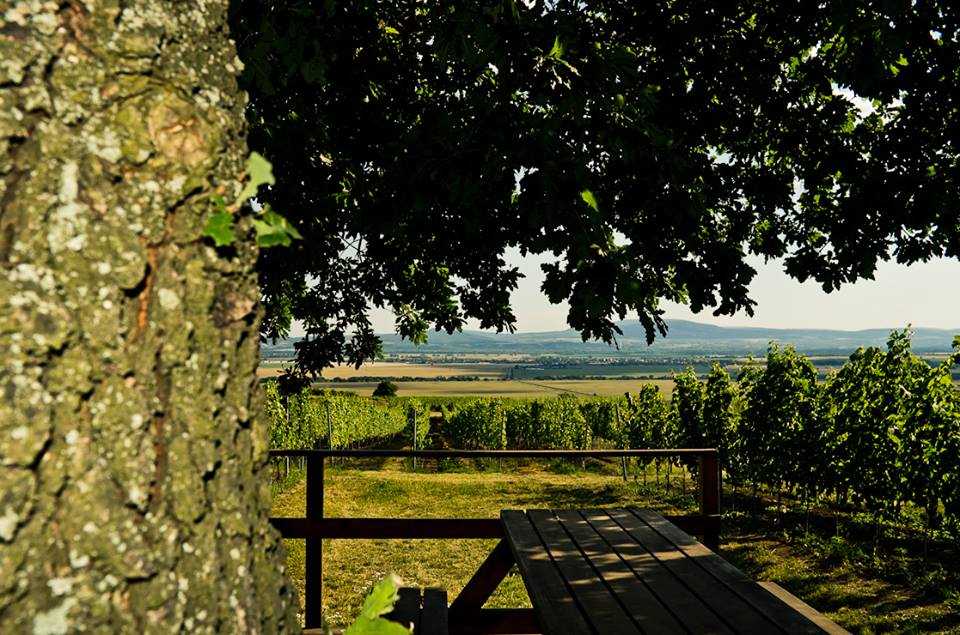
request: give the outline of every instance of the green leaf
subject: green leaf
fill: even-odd
[[[255,151],[250,154],[247,164],[248,181],[238,198],[235,204],[239,205],[257,194],[259,186],[266,184],[271,185],[275,184],[275,179],[272,172],[272,164],[261,155]]]
[[[281,215],[267,208],[266,212],[258,219],[254,219],[253,223],[257,234],[257,242],[259,247],[266,248],[278,245],[289,246],[293,239],[302,240],[302,235]]]
[[[548,52],[548,57],[559,59],[561,58],[565,50],[559,39],[559,36],[556,36],[554,43],[549,53]]]
[[[420,314],[417,310],[408,304],[404,304],[395,312],[397,333],[402,337],[410,341],[417,346],[427,343],[428,339],[427,331],[429,324]]]
[[[370,620],[361,617],[345,631],[345,635],[409,635],[412,631],[398,623],[381,618],[374,620]]]
[[[390,612],[396,602],[399,598],[398,591],[400,583],[400,579],[395,574],[391,574],[379,582],[374,588],[365,600],[361,612],[361,616],[371,619],[378,617]]]
[[[229,245],[233,243],[235,239],[234,226],[234,216],[225,210],[219,211],[208,218],[203,234],[213,239],[216,246],[221,247]],[[222,197],[217,196],[220,200],[218,207],[223,207]]]
[[[586,189],[581,192],[581,197],[586,204],[591,207],[594,211],[599,213],[598,203],[593,193],[590,190]]]
[[[409,635],[410,629],[399,624],[382,618],[382,616],[390,612],[398,598],[397,592],[400,582],[399,578],[392,574],[377,584],[365,600],[360,615],[354,623],[346,629],[345,635]]]

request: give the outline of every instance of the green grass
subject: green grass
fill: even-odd
[[[669,501],[648,499],[638,483],[625,483],[612,473],[600,474],[577,470],[574,474],[558,474],[568,469],[551,462],[547,471],[528,463],[515,468],[516,462],[506,461],[503,472],[477,471],[463,463],[444,466],[448,470],[470,470],[435,472],[409,472],[397,462],[379,470],[330,468],[326,472],[324,510],[327,517],[426,517],[497,518],[501,509],[521,509],[542,507],[571,508],[635,504],[675,514],[682,507],[692,508],[694,497],[674,495]],[[453,599],[495,544],[495,540],[325,540],[324,545],[324,614],[331,625],[343,625],[356,615],[365,594],[375,582],[393,571],[409,585],[445,587]],[[513,571],[486,605],[492,607],[521,607],[530,606],[520,575]],[[305,508],[303,482],[275,497],[273,512],[275,516],[304,516]],[[303,597],[304,541],[287,540],[288,569]],[[492,462],[485,467],[494,469]]]
[[[955,602],[957,583],[956,570],[949,572],[941,564],[924,566],[916,555],[910,556],[888,546],[875,556],[869,542],[845,537],[825,536],[831,532],[805,533],[796,522],[790,529],[774,530],[772,518],[758,521],[743,514],[724,518],[725,530],[722,551],[725,557],[754,579],[773,580],[853,633],[867,635],[882,633],[960,633],[960,603]]]
[[[723,555],[755,580],[773,580],[854,633],[960,633],[960,576],[955,545],[939,545],[934,564],[922,564],[915,541],[905,548],[902,540],[891,536],[874,555],[869,523],[861,523],[852,515],[841,524],[841,537],[836,537],[833,517],[821,510],[814,513],[809,534],[801,511],[782,513],[778,524],[771,506],[757,514],[731,513],[724,516]],[[636,481],[625,483],[617,476],[619,464],[588,463],[586,471],[565,462],[504,461],[502,472],[494,460],[478,466],[471,461],[449,460],[441,466],[429,463],[413,474],[401,460],[373,461],[351,468],[336,466],[326,470],[325,513],[332,517],[497,517],[501,509],[574,508],[634,504],[671,514],[696,509],[692,495],[679,495],[680,474],[674,467],[671,493],[655,488],[652,466],[648,473],[649,489]],[[444,587],[453,599],[495,544],[495,540],[324,540],[324,613],[331,625],[345,625],[358,611],[363,597],[376,581],[394,571],[410,585]],[[530,606],[520,577],[514,570],[486,605],[492,607]],[[304,488],[302,481],[275,496],[274,516],[303,516]],[[304,541],[286,541],[289,572],[303,595]],[[738,507],[751,506],[741,495]]]

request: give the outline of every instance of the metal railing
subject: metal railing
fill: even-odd
[[[305,539],[305,626],[309,628],[321,626],[322,586],[322,539],[476,539],[503,538],[504,534],[499,519],[467,518],[324,518],[324,465],[327,457],[364,458],[418,458],[439,460],[457,458],[561,458],[570,459],[640,457],[650,458],[695,456],[698,460],[700,514],[665,517],[687,533],[701,537],[704,545],[714,551],[719,550],[720,518],[720,469],[717,449],[508,450],[344,450],[323,449],[319,450],[274,450],[269,453],[274,457],[304,457],[306,461],[306,516],[302,518],[270,518],[285,539]]]

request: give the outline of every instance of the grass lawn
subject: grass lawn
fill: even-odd
[[[694,506],[692,494],[684,497],[675,494],[670,502],[648,499],[640,494],[641,485],[624,482],[613,474],[593,474],[587,471],[564,475],[565,464],[558,464],[558,470],[504,465],[504,471],[440,472],[409,472],[397,462],[378,470],[326,469],[324,510],[326,516],[497,518],[501,509],[520,509],[551,506],[558,508],[636,504],[670,513]],[[374,582],[392,571],[410,585],[445,587],[453,599],[493,547],[497,540],[324,540],[324,613],[332,625],[341,625],[357,614],[364,596]],[[487,605],[493,607],[519,607],[530,606],[520,575],[514,572],[505,580]],[[274,516],[302,516],[306,513],[303,481],[275,497],[273,512]],[[288,568],[303,597],[304,540],[287,540]]]
[[[923,567],[918,574],[916,558],[905,558],[897,546],[881,557],[864,550],[861,543],[831,538],[832,531],[815,522],[812,534],[795,530],[800,521],[787,519],[776,529],[770,516],[761,512],[759,517],[731,513],[724,518],[723,555],[755,579],[774,580],[854,633],[960,633],[960,594],[955,590],[958,572],[954,564]],[[678,494],[679,474],[670,493],[632,481],[626,484],[618,477],[615,464],[573,471],[566,463],[539,465],[505,462],[502,472],[491,461],[487,470],[448,465],[439,474],[431,464],[414,474],[399,460],[346,468],[334,466],[326,471],[324,512],[331,517],[497,517],[501,509],[590,507],[634,504],[671,514],[695,509],[693,494]],[[410,585],[445,587],[453,599],[495,544],[496,540],[324,540],[324,614],[331,625],[343,625],[357,614],[363,597],[375,581],[394,571]],[[487,605],[493,607],[521,607],[530,605],[518,573],[514,572],[505,580]],[[304,516],[304,485],[301,481],[275,497],[273,513],[277,516]],[[303,595],[304,543],[300,540],[286,541],[289,571]]]

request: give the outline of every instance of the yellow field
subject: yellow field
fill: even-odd
[[[374,362],[362,365],[358,370],[352,366],[338,366],[324,370],[323,375],[324,379],[360,377],[400,377],[429,378],[459,376],[472,376],[495,379],[503,377],[511,365],[502,363],[475,362],[471,363],[438,363],[434,364],[402,362]],[[282,362],[262,362],[258,370],[258,377],[268,377],[278,375],[282,372]]]
[[[362,376],[431,378],[448,376],[477,376],[483,378],[502,378],[510,365],[490,363],[458,363],[426,364],[403,362],[375,362],[369,364],[365,364],[359,369],[349,366],[339,366],[324,370],[323,377],[328,378],[346,378]]]
[[[673,380],[548,380],[526,381],[513,380],[465,381],[412,381],[396,382],[399,396],[448,397],[467,397],[472,396],[528,398],[549,396],[569,392],[582,396],[619,396],[627,392],[637,392],[640,385],[650,383],[655,384],[665,396],[669,397],[673,387]],[[362,395],[372,394],[377,382],[316,382],[313,387],[322,389],[351,391]]]

